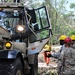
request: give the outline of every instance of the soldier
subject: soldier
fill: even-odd
[[[65,48],[64,41],[67,37],[66,35],[61,35],[59,39],[60,41],[61,48],[57,53],[53,54],[46,55],[48,56],[46,57],[51,57],[58,58],[59,59],[61,51]]]
[[[75,49],[71,48],[72,42],[71,37],[70,39],[69,37],[64,40],[65,45],[65,49],[61,52],[60,58],[58,62],[58,75],[75,75]]]
[[[75,35],[73,35],[70,37],[72,40],[73,44],[72,48],[74,48],[75,50]]]

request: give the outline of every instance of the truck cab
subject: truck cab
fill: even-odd
[[[44,6],[37,8],[30,9],[24,6],[23,4],[14,2],[15,3],[7,3],[1,2],[0,5],[0,74],[3,75],[3,74],[6,75],[38,75],[38,55],[41,51],[45,45],[50,39],[51,33],[51,26],[50,21],[46,7],[47,6]]]

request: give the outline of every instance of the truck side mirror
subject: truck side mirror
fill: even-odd
[[[31,23],[36,23],[36,16],[35,9],[31,9],[31,10],[26,8],[26,9],[28,13],[31,17]],[[29,17],[28,18],[29,20]]]

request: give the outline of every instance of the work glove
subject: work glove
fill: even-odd
[[[47,57],[52,57],[52,55],[50,54],[48,54]]]

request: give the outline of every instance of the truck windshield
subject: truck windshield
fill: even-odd
[[[0,12],[0,26],[2,26],[2,27],[7,29],[8,30],[13,30],[16,25],[19,24],[19,20],[21,23],[19,15],[20,15],[20,14],[18,10],[11,10],[5,9],[1,11]]]

